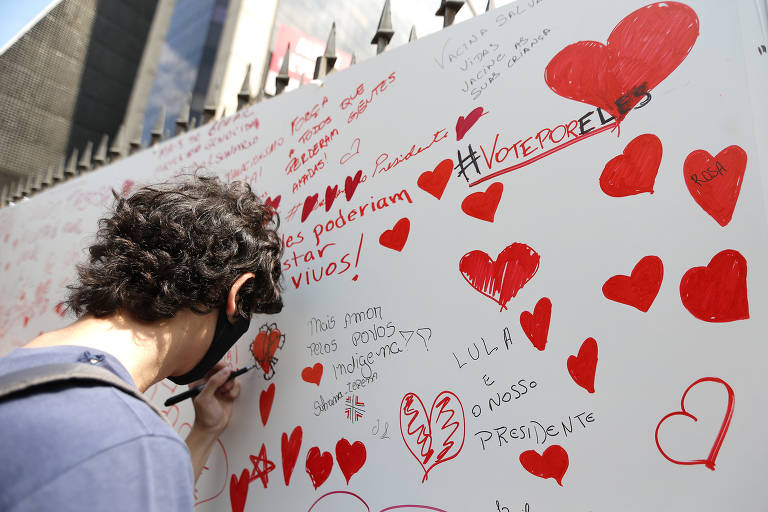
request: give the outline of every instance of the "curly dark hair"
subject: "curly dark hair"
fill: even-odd
[[[125,199],[114,192],[115,202],[110,216],[100,219],[95,243],[89,247],[89,262],[77,265],[78,283],[68,286],[69,294],[64,304],[79,317],[84,314],[104,317],[122,310],[140,321],[151,322],[172,317],[180,310],[189,308],[198,313],[207,313],[216,308],[224,307],[230,287],[239,276],[252,271],[256,277],[245,282],[238,295],[236,314],[247,318],[248,312],[275,313],[282,309],[280,277],[281,271],[282,242],[278,234],[279,218],[276,212],[257,198],[246,182],[222,183],[219,178],[194,175],[190,180],[142,187]]]

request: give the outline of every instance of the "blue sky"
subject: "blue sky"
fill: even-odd
[[[53,0],[0,0],[0,47],[2,47],[12,38],[29,22]]]

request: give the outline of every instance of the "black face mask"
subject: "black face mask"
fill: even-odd
[[[204,377],[237,341],[245,334],[249,327],[250,323],[250,319],[245,319],[240,316],[235,324],[231,324],[228,319],[225,310],[227,308],[221,307],[217,323],[211,344],[208,350],[201,360],[192,370],[185,374],[180,376],[169,376],[168,379],[172,382],[179,385],[188,384]]]

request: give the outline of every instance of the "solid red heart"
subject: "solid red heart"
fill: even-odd
[[[355,192],[357,187],[361,181],[362,177],[362,170],[358,170],[354,177],[354,178],[347,176],[345,179],[345,194],[347,201],[350,201],[353,196]]]
[[[277,210],[279,206],[281,199],[281,195],[279,195],[274,198],[268,197],[267,198],[264,203],[266,206],[270,207],[275,210]]]
[[[454,165],[452,159],[445,159],[436,166],[433,171],[426,171],[421,174],[417,181],[418,187],[440,200],[450,179]]]
[[[239,478],[234,474],[231,475],[230,482],[230,497],[232,512],[243,512],[247,498],[249,483],[250,485],[250,472],[244,468]]]
[[[457,141],[461,140],[469,129],[477,122],[481,116],[485,114],[483,107],[477,107],[468,114],[466,118],[462,116],[459,117],[456,124],[456,129]]]
[[[334,185],[333,187],[327,186],[325,194],[325,210],[327,213],[330,209],[337,196],[338,190],[338,185]]]
[[[367,455],[365,445],[360,441],[350,444],[347,439],[343,438],[337,442],[335,450],[337,462],[348,484],[352,476],[362,468],[366,460]]]
[[[302,442],[303,434],[302,426],[296,426],[293,430],[289,438],[286,432],[282,433],[281,442],[282,464],[285,485],[288,486],[290,481],[293,470],[297,461]]]
[[[525,244],[519,243],[513,243],[500,252],[496,260],[492,260],[485,252],[477,250],[472,251],[464,255],[459,262],[459,269],[463,277],[471,286],[482,294],[498,303],[502,310],[506,309],[506,305],[535,274],[538,270],[540,258],[537,252]]]
[[[603,294],[607,299],[632,306],[643,312],[647,312],[658,294],[663,278],[663,264],[660,258],[656,256],[646,256],[639,261],[633,269],[630,276],[622,275],[613,276],[605,282],[602,288]]]
[[[407,393],[402,399],[399,412],[401,434],[406,445],[409,450],[419,463],[424,471],[422,483],[426,480],[431,469],[440,464],[456,457],[462,449],[465,439],[465,417],[463,407],[458,397],[450,391],[443,391],[436,397],[428,415],[421,399],[414,393]]]
[[[561,487],[563,485],[562,480],[569,466],[569,459],[566,451],[561,445],[551,445],[541,455],[534,450],[529,450],[521,453],[519,459],[523,467],[530,473],[534,475],[545,479],[550,478],[554,478]]]
[[[683,170],[686,185],[697,204],[722,226],[726,226],[730,222],[739,196],[747,161],[747,153],[741,148],[735,144],[724,149],[714,157],[704,150],[696,150],[689,154],[684,163]]]
[[[574,382],[585,389],[590,393],[595,393],[594,383],[598,356],[598,347],[596,341],[592,338],[588,338],[582,344],[577,356],[570,355],[567,361],[568,370]]]
[[[321,363],[317,363],[310,367],[306,367],[302,370],[301,375],[303,380],[309,383],[313,383],[319,386],[322,378],[323,370],[323,366]]]
[[[503,192],[503,185],[500,181],[490,185],[485,192],[479,192],[471,194],[462,201],[461,208],[463,212],[470,216],[490,222],[494,222],[494,216]]]
[[[681,409],[666,415],[660,420],[656,427],[655,436],[657,447],[663,456],[671,462],[681,465],[693,465],[702,464],[714,471],[717,456],[722,445],[730,423],[733,414],[735,397],[733,389],[724,380],[714,377],[706,377],[698,380],[691,384],[685,391],[681,399]],[[686,396],[691,389],[702,382],[713,382],[721,384],[726,388],[728,395],[728,402],[722,423],[709,454],[706,459],[681,461],[672,458],[663,450],[659,441],[659,431],[662,425],[668,418],[676,416],[684,416],[696,422],[697,418],[686,410],[685,405],[685,400]]]
[[[653,188],[660,164],[663,150],[660,139],[654,134],[644,134],[635,138],[627,144],[622,154],[615,157],[606,164],[599,180],[601,188],[607,195],[614,197],[622,197],[647,192],[653,193]]]
[[[698,319],[709,322],[727,322],[749,318],[749,309],[747,287],[747,261],[740,253],[734,250],[724,250],[714,256],[706,267],[695,267],[688,270],[684,275],[680,284],[680,294],[684,307]]]
[[[318,200],[318,195],[317,193],[310,196],[307,196],[304,202],[302,210],[301,222],[304,222],[313,210]]]
[[[396,251],[400,252],[403,248],[408,238],[410,227],[410,222],[408,218],[401,218],[392,229],[384,231],[379,238],[379,243],[383,246]]]
[[[279,346],[281,337],[281,332],[277,329],[273,329],[269,331],[260,330],[251,346],[252,353],[256,361],[261,367],[265,374],[269,374],[275,352]]]
[[[312,447],[308,452],[306,460],[306,471],[310,478],[315,489],[319,488],[327,479],[331,472],[333,465],[333,456],[328,452],[321,452],[318,447]]]
[[[523,330],[535,348],[541,351],[545,350],[550,322],[552,305],[549,298],[543,297],[537,303],[532,314],[527,311],[523,311],[520,316],[520,323]]]
[[[619,22],[607,39],[607,45],[594,41],[583,41],[567,46],[551,59],[545,70],[545,82],[558,95],[599,107],[615,116],[619,123],[645,96],[645,92],[653,89],[680,65],[690,52],[699,34],[699,22],[696,13],[686,4],[675,2],[658,2],[643,7],[633,12]]]
[[[271,383],[267,390],[262,390],[260,394],[260,398],[259,403],[262,422],[264,426],[266,426],[271,410],[275,394],[275,384]]]

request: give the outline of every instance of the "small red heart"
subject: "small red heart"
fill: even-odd
[[[616,275],[607,280],[602,288],[603,294],[607,299],[632,306],[643,312],[647,312],[656,298],[663,280],[663,264],[660,258],[656,256],[646,256],[639,261],[633,269],[630,276],[622,275]]]
[[[532,314],[527,311],[523,311],[520,316],[520,323],[523,330],[535,348],[540,351],[544,350],[546,346],[551,314],[551,302],[549,298],[543,297],[537,303]]]
[[[268,196],[264,203],[266,206],[270,207],[275,210],[277,210],[279,206],[281,199],[281,195],[279,195],[274,198]]]
[[[450,179],[454,165],[452,159],[445,159],[436,166],[433,171],[426,171],[421,174],[417,181],[418,187],[440,200]]]
[[[361,181],[362,177],[362,170],[358,170],[354,177],[354,178],[347,176],[345,179],[345,194],[347,201],[350,201],[353,196],[355,192],[357,187]]]
[[[280,344],[282,333],[276,328],[269,331],[264,330],[260,330],[253,342],[251,346],[251,350],[255,359],[265,374],[269,374],[274,356]]]
[[[550,478],[554,478],[561,487],[563,485],[562,480],[568,468],[569,464],[568,454],[562,446],[558,445],[549,446],[540,456],[535,450],[529,450],[521,453],[519,459],[523,467],[530,473],[534,475],[545,479]]]
[[[457,141],[461,140],[469,129],[476,123],[479,118],[487,112],[483,112],[483,107],[477,107],[468,114],[466,118],[462,116],[459,117],[456,124],[456,129]]]
[[[304,222],[313,210],[318,200],[318,194],[316,193],[310,196],[307,196],[304,202],[302,210],[301,222]]]
[[[348,484],[351,477],[361,469],[365,462],[367,455],[365,445],[360,441],[350,444],[347,439],[343,438],[337,442],[335,451],[337,462]]]
[[[250,474],[247,469],[243,469],[239,478],[234,474],[231,475],[230,482],[230,497],[232,512],[243,512],[247,498],[249,483],[250,485]]]
[[[303,380],[309,383],[313,383],[319,386],[322,378],[323,370],[323,366],[320,362],[311,367],[306,367],[302,370],[301,375]]]
[[[611,159],[605,166],[599,180],[601,189],[608,195],[614,197],[623,197],[646,192],[653,193],[653,188],[662,157],[663,149],[660,139],[654,134],[644,134],[635,138],[627,144],[622,154]]]
[[[472,217],[490,222],[494,222],[494,216],[503,192],[503,185],[500,181],[490,185],[485,192],[479,192],[471,194],[462,201],[461,208],[463,212]]]
[[[259,403],[262,422],[264,426],[266,426],[271,410],[275,394],[275,384],[271,383],[267,390],[261,390],[260,395]]]
[[[403,248],[409,236],[410,222],[408,218],[402,218],[394,225],[393,229],[387,230],[382,233],[379,238],[379,243],[383,246],[396,251],[400,252]]]
[[[302,442],[303,434],[302,426],[296,426],[293,430],[289,438],[286,432],[282,433],[281,442],[282,464],[285,485],[288,486],[290,481],[293,470],[297,461]]]
[[[338,190],[338,185],[334,185],[333,187],[327,186],[325,194],[325,210],[327,213],[330,209],[337,196]]]
[[[330,452],[321,452],[318,447],[312,447],[308,452],[306,460],[306,471],[310,478],[315,489],[319,488],[327,479],[331,472],[333,465],[333,457]]]
[[[706,150],[696,150],[689,154],[683,165],[685,182],[690,193],[698,205],[722,226],[726,226],[731,220],[739,196],[747,161],[747,153],[741,148],[735,144],[724,149],[713,158]]]
[[[567,361],[568,370],[574,382],[585,389],[590,393],[595,393],[594,384],[597,363],[598,359],[598,347],[596,341],[592,338],[588,338],[582,344],[577,356],[570,355]]]
[[[714,256],[706,267],[695,267],[688,270],[684,275],[680,284],[680,293],[683,304],[688,311],[698,319],[709,322],[727,322],[749,318],[749,309],[747,287],[747,261],[740,253],[734,250],[724,250]]]

